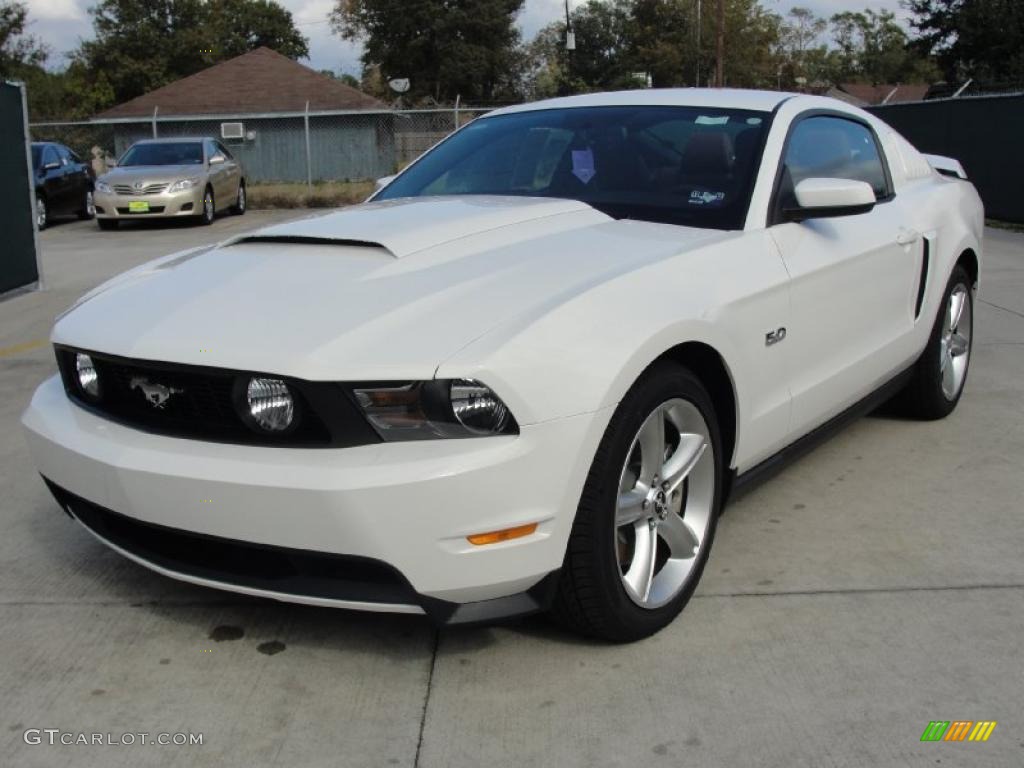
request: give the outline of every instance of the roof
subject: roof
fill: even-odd
[[[149,117],[157,107],[160,117],[212,114],[235,115],[303,111],[308,100],[310,110],[381,110],[387,108],[382,102],[333,78],[310,69],[266,47],[262,47],[220,63],[99,113],[96,118]]]
[[[879,84],[875,85],[859,83],[843,83],[828,93],[831,96],[845,100],[858,106],[888,104],[923,100],[930,87],[928,84]]]
[[[173,137],[150,139],[143,139],[132,142],[133,145],[138,144],[158,144],[181,143],[194,143],[201,142],[205,140],[219,141],[216,137],[210,136],[189,136],[187,137]]]
[[[525,111],[571,107],[608,106],[686,106],[711,108],[740,109],[769,112],[794,94],[784,92],[738,89],[676,88],[646,89],[588,94],[550,99],[496,110],[493,114],[504,114]]]

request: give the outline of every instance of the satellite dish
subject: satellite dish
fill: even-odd
[[[390,80],[388,83],[389,87],[395,92],[401,94],[407,92],[410,87],[410,82],[408,78],[396,78]]]

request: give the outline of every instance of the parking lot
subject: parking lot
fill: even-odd
[[[300,214],[278,211],[221,218],[211,227],[154,224],[101,233],[92,222],[63,222],[40,234],[46,291],[0,300],[0,689],[3,766],[716,766],[1019,766],[1024,764],[1024,471],[1024,234],[988,228],[970,376],[960,408],[944,422],[918,423],[881,415],[866,417],[727,508],[703,581],[681,619],[648,641],[622,647],[583,641],[534,618],[499,626],[436,631],[422,619],[288,605],[190,586],[159,576],[106,549],[60,512],[33,468],[18,420],[36,385],[56,369],[46,338],[55,316],[85,291],[116,273],[157,256]],[[32,728],[88,733],[203,733],[202,746],[57,746],[26,744],[22,734]],[[987,743],[921,743],[921,734],[931,720],[996,720],[998,724]]]

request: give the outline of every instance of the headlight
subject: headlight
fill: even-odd
[[[483,436],[518,433],[518,427],[507,407],[493,391],[482,383],[471,380],[435,380],[389,385],[358,387],[353,390],[356,399],[371,424],[383,440],[392,441]]]
[[[197,176],[192,178],[182,179],[173,182],[169,188],[169,192],[176,192],[188,190],[198,185],[200,180]]]
[[[246,403],[251,419],[260,430],[273,433],[283,433],[292,426],[295,416],[295,402],[288,385],[280,379],[253,377],[248,383],[246,391]]]
[[[99,395],[99,378],[92,359],[89,355],[82,353],[76,353],[75,358],[75,362],[77,381],[81,391],[91,399],[98,399]]]
[[[106,182],[102,181],[95,181],[95,191],[106,194],[112,194],[112,189],[110,185]]]
[[[454,380],[450,386],[450,401],[456,419],[467,429],[475,434],[484,435],[498,434],[503,431],[509,421],[510,415],[507,407],[489,388],[473,380]]]

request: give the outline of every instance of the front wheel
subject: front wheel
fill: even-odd
[[[242,215],[246,212],[247,206],[246,187],[244,181],[239,185],[235,203],[232,207],[232,213],[235,215]]]
[[[927,346],[914,367],[911,380],[900,396],[903,410],[913,416],[928,420],[943,418],[954,410],[960,399],[967,377],[973,340],[973,292],[970,278],[963,266],[957,265],[954,269],[946,288]]]
[[[37,195],[36,200],[36,223],[38,231],[43,231],[46,227],[48,223],[48,211],[45,199],[41,196]]]
[[[689,369],[674,363],[662,362],[652,367],[632,388],[614,413],[594,459],[577,511],[553,608],[555,618],[578,632],[613,641],[631,641],[651,635],[670,623],[687,603],[700,578],[713,541],[721,499],[722,463],[718,423],[709,395],[698,378]]]
[[[200,216],[201,223],[204,225],[211,225],[215,217],[215,207],[213,190],[208,186],[204,192],[202,204],[202,210]]]

